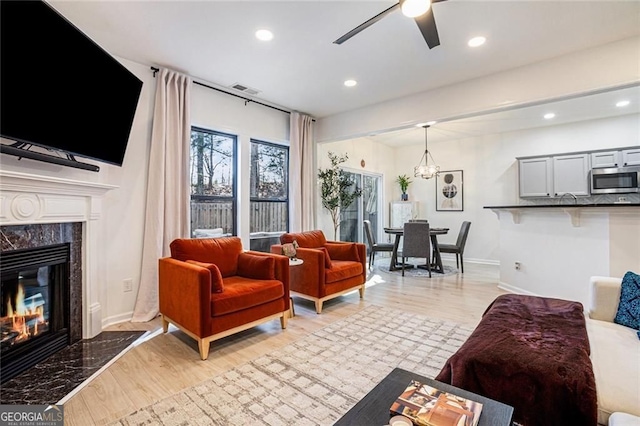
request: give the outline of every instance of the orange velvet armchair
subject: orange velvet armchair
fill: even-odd
[[[176,239],[170,245],[171,257],[159,259],[159,302],[164,333],[168,331],[169,322],[198,341],[200,355],[203,360],[207,359],[211,342],[276,318],[280,318],[282,329],[286,328],[290,305],[289,284],[289,266],[288,257],[249,251],[244,252],[240,238],[229,237],[212,239]]]
[[[285,233],[280,238],[281,244],[271,246],[271,252],[277,254],[282,253],[282,244],[291,243],[295,240],[299,246],[296,257],[305,261],[302,265],[292,267],[290,272],[291,276],[290,284],[291,292],[295,295],[315,302],[317,314],[321,313],[323,302],[357,289],[359,290],[360,296],[363,299],[366,279],[366,249],[364,244],[359,243],[327,241],[321,229],[299,233]]]

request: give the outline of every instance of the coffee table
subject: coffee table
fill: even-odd
[[[406,388],[412,379],[433,387],[479,402],[483,404],[478,426],[511,426],[513,407],[467,391],[425,377],[396,367],[392,372],[341,418],[333,426],[380,426],[387,425],[391,416],[390,411],[391,405]]]

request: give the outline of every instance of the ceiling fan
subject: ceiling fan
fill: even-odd
[[[383,11],[377,15],[351,30],[333,42],[335,44],[341,44],[380,20],[393,11],[400,7],[404,15],[410,17],[414,18],[429,48],[432,49],[440,45],[440,42],[432,9],[431,4],[446,0],[400,0],[399,2]]]

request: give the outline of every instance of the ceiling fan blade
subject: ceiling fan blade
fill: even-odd
[[[380,20],[388,14],[392,12],[399,7],[400,3],[399,2],[394,5],[388,8],[372,18],[366,21],[357,27],[351,30],[333,42],[335,44],[339,45],[350,39],[352,37]]]
[[[440,45],[440,42],[433,12],[433,5],[431,6],[426,13],[418,17],[414,18],[429,48],[432,49]],[[432,3],[435,3],[433,0]]]

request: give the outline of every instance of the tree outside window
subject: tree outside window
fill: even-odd
[[[288,228],[288,156],[289,152],[288,147],[256,140],[251,140],[251,149],[250,192],[250,232],[286,232]]]
[[[212,236],[216,234],[236,235],[235,219],[236,215],[236,168],[235,163],[237,140],[236,136],[200,128],[192,127],[191,136],[190,164],[191,204],[191,228],[192,236]]]

